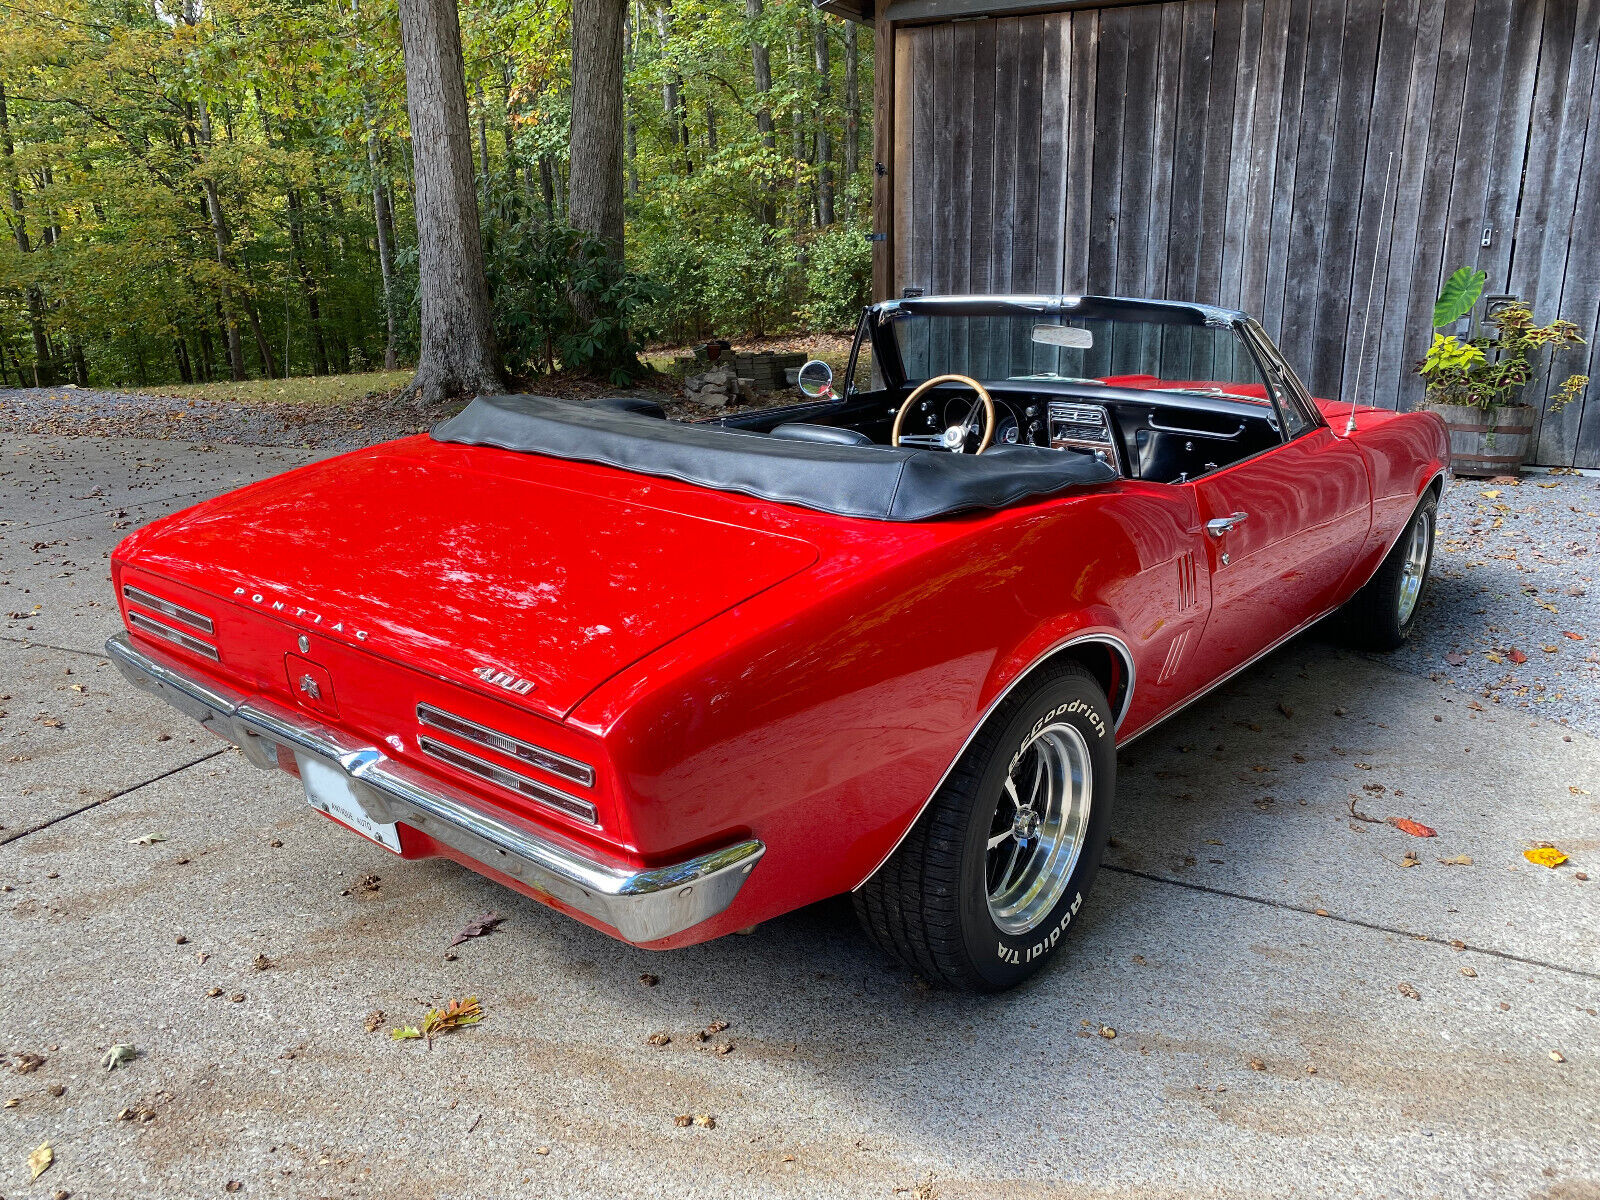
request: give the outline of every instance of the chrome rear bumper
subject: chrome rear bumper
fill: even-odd
[[[599,856],[589,848],[487,809],[472,797],[385,756],[382,751],[263,697],[245,695],[197,677],[172,656],[135,647],[125,632],[109,638],[105,650],[125,678],[241,748],[254,765],[272,770],[278,766],[277,748],[315,756],[345,772],[366,813],[378,822],[402,821],[475,860],[608,925],[627,941],[644,944],[682,932],[724,911],[766,850],[762,842],[749,839],[671,866],[642,870]]]

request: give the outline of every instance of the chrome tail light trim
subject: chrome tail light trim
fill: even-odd
[[[425,703],[418,703],[415,716],[421,725],[449,734],[484,748],[494,750],[586,787],[594,786],[595,772],[590,765],[497,731],[469,719],[461,717]]]
[[[176,629],[134,610],[128,610],[127,615],[128,622],[133,628],[150,635],[167,641],[201,655],[213,661],[220,661],[220,656],[216,647],[181,630]]]
[[[132,585],[122,586],[123,596],[130,601],[182,623],[199,632],[209,635],[215,635],[214,621],[208,616],[152,594]]]
[[[460,770],[492,783],[592,825],[598,825],[597,812],[594,804],[499,766],[461,749],[448,745],[426,735],[419,735],[418,744],[423,752]]]
[[[749,837],[687,860],[651,868],[642,868],[506,813],[446,783],[388,758],[383,751],[263,697],[245,695],[206,680],[175,657],[138,648],[120,632],[105,644],[108,655],[128,682],[166,701],[218,735],[241,746],[254,764],[271,770],[279,762],[278,747],[315,754],[349,776],[357,798],[374,821],[405,823],[485,867],[513,878],[556,904],[591,916],[631,943],[646,944],[680,933],[724,912],[766,852],[763,842]]]

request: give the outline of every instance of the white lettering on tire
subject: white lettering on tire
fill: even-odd
[[[1035,960],[1052,951],[1066,931],[1082,903],[1082,892],[1075,892],[1071,905],[1057,924],[1046,935],[1023,950],[1012,948],[1003,941],[997,942],[997,955],[1000,960],[1011,965],[1021,965]]]

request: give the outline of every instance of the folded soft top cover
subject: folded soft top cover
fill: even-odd
[[[715,425],[679,423],[587,404],[529,395],[477,397],[465,410],[434,427],[432,437],[443,442],[485,446],[597,464],[846,516],[895,521],[920,521],[974,509],[996,509],[1069,488],[1104,484],[1118,477],[1111,467],[1085,454],[1027,446],[1001,446],[977,456],[899,447],[832,445],[777,438]]]

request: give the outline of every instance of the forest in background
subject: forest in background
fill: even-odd
[[[404,72],[395,0],[144,0],[0,0],[0,383],[112,384],[336,373],[413,361],[418,346],[417,264]],[[632,0],[625,31],[626,272],[611,311],[625,313],[634,337],[675,341],[849,326],[867,294],[869,278],[871,32],[815,12],[808,0]],[[564,0],[462,0],[460,19],[486,266],[501,366],[516,378],[581,360],[567,300],[582,262],[565,227],[571,82],[569,10]]]

